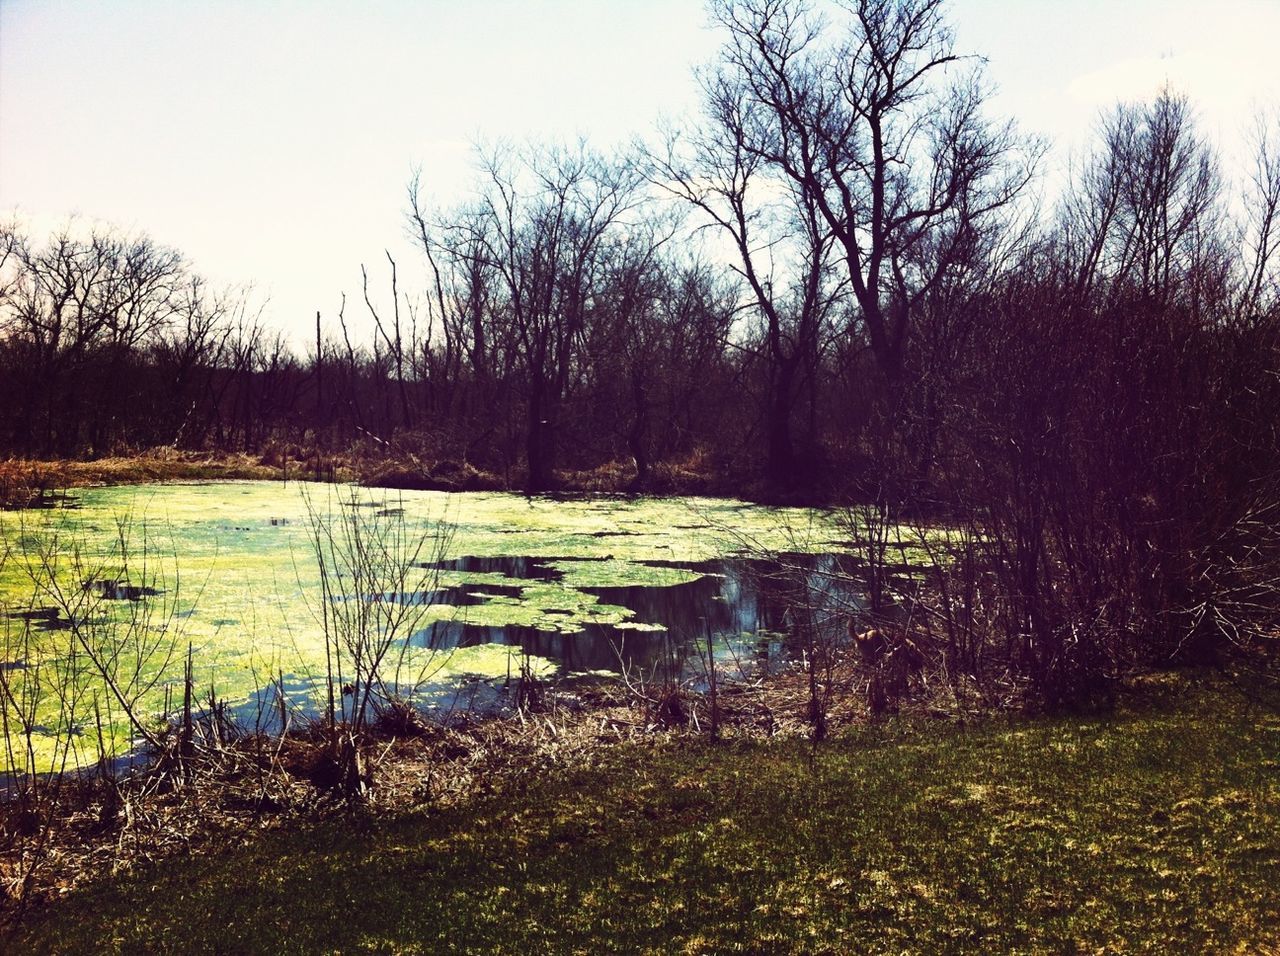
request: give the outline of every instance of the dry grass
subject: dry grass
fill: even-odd
[[[65,786],[57,803],[40,808],[42,859],[31,871],[32,821],[19,822],[16,804],[0,805],[0,881],[6,886],[10,916],[25,881],[27,901],[49,901],[86,884],[202,847],[245,841],[267,830],[310,825],[350,809],[324,786],[325,732],[317,723],[283,737],[204,731],[193,758],[177,776],[171,765],[153,766],[116,781],[90,777]],[[666,720],[642,697],[611,681],[572,690],[548,686],[540,692],[541,706],[500,718],[458,711],[439,723],[413,719],[396,726],[376,725],[364,757],[374,769],[375,785],[364,809],[379,814],[398,813],[426,805],[440,809],[458,805],[499,788],[512,778],[556,769],[591,767],[614,745],[657,746],[703,736],[711,723],[706,696],[682,690],[681,722]],[[721,683],[719,733],[726,740],[809,737],[807,676],[796,668],[758,680]],[[851,660],[841,659],[835,667],[828,727],[834,729],[866,723],[865,678]]]
[[[10,458],[0,462],[0,507],[13,508],[40,507],[55,500],[63,490],[101,485],[128,485],[159,481],[261,480],[304,479],[315,475],[310,462],[290,461],[273,461],[269,458],[240,453],[185,452],[172,448],[153,448],[145,452],[84,461],[32,461],[28,459]],[[347,468],[339,467],[337,471],[325,467],[321,477],[349,475]]]
[[[46,507],[64,490],[82,487],[174,481],[241,480],[301,480],[355,482],[371,487],[419,490],[472,491],[520,490],[524,476],[519,470],[505,477],[472,464],[420,450],[410,441],[384,441],[368,438],[342,451],[319,451],[296,443],[270,442],[258,454],[180,450],[166,446],[85,461],[11,459],[0,461],[0,508]],[[611,461],[590,469],[566,469],[555,472],[558,490],[573,493],[719,494],[749,492],[749,487],[721,477],[706,452],[696,451],[680,460],[656,462],[645,481],[637,486],[635,466],[629,461]]]
[[[81,461],[43,461],[16,459],[0,460],[0,507],[12,508],[37,507],[53,501],[65,490],[83,487],[176,481],[241,480],[352,480],[356,474],[349,462],[335,456],[317,457],[304,455],[299,451],[293,455],[282,454],[277,448],[260,454],[182,451],[165,446],[131,454]]]
[[[369,487],[417,490],[468,491],[484,491],[503,490],[504,484],[500,476],[477,468],[468,463],[445,460],[433,462],[398,455],[388,460],[366,459],[358,465],[359,483]]]

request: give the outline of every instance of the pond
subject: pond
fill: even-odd
[[[159,723],[178,709],[188,655],[201,700],[217,695],[248,726],[275,721],[280,689],[294,714],[316,715],[332,688],[350,687],[354,662],[333,649],[343,628],[390,632],[383,671],[391,688],[424,709],[500,705],[519,674],[565,679],[676,669],[696,680],[691,663],[711,651],[722,668],[749,670],[795,654],[785,638],[800,623],[839,627],[857,602],[845,533],[830,513],[697,498],[528,498],[514,494],[392,491],[266,482],[219,482],[84,489],[57,508],[0,514],[4,545],[0,581],[4,628],[0,672],[10,746],[7,767],[31,758],[14,752],[14,728],[27,721],[40,760],[62,759],[56,743],[71,737],[70,763],[93,761],[101,738],[107,752],[124,752],[137,741],[122,711],[125,703]]]

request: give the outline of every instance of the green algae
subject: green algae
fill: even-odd
[[[437,624],[529,628],[551,634],[576,635],[595,624],[635,631],[661,631],[661,625],[633,621],[634,613],[591,592],[607,588],[669,587],[697,581],[702,573],[657,562],[692,564],[748,551],[825,552],[843,532],[830,514],[806,509],[777,509],[718,499],[604,498],[561,501],[502,493],[387,492],[248,481],[82,489],[70,508],[0,514],[0,600],[4,613],[0,655],[11,727],[32,724],[35,763],[47,765],[71,738],[71,763],[88,763],[100,755],[97,725],[102,724],[105,753],[121,753],[139,738],[114,696],[96,679],[76,643],[79,634],[106,647],[114,675],[127,675],[127,698],[147,726],[159,726],[181,698],[180,677],[189,648],[198,689],[246,707],[282,675],[298,688],[295,697],[322,699],[326,685],[324,616],[315,534],[336,516],[357,514],[361,523],[401,523],[407,534],[432,540],[423,557],[495,559],[535,558],[550,579],[534,580],[494,570],[466,571],[424,563],[409,579],[425,604],[396,674],[409,688],[444,686],[463,677],[504,678],[519,668],[520,648],[494,644],[434,649],[425,635]],[[523,662],[541,675],[554,673],[556,663],[540,658]],[[74,670],[74,707],[68,707],[67,673]],[[116,596],[141,588],[137,601]]]
[[[560,573],[564,584],[577,588],[631,587],[669,587],[693,582],[703,577],[703,573],[677,567],[656,566],[635,561],[625,561],[609,557],[597,560],[586,559],[562,560],[547,562],[548,566]]]
[[[634,613],[628,608],[599,603],[597,596],[561,585],[540,583],[520,587],[518,596],[478,594],[481,604],[460,606],[434,605],[427,609],[426,620],[465,624],[483,627],[526,627],[553,633],[573,633],[582,631],[587,624],[616,624],[627,620]]]

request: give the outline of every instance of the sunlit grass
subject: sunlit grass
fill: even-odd
[[[1144,691],[1142,707],[1108,718],[995,723],[976,729],[894,726],[853,732],[813,749],[806,742],[777,740],[716,746],[700,741],[606,751],[598,767],[518,781],[459,810],[329,824],[259,839],[248,833],[238,848],[171,861],[119,882],[106,880],[51,907],[15,941],[17,948],[82,952],[98,948],[304,952],[373,949],[412,952],[726,952],[735,951],[1006,952],[1253,951],[1280,938],[1280,717],[1216,683],[1176,683]]]

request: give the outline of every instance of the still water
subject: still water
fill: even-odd
[[[241,721],[269,720],[278,685],[295,712],[314,714],[334,683],[351,678],[325,651],[341,622],[364,621],[381,628],[392,618],[369,607],[401,608],[391,650],[396,666],[396,689],[427,709],[468,704],[500,706],[515,674],[530,672],[546,679],[614,675],[680,665],[692,680],[691,662],[712,651],[721,667],[749,669],[796,653],[786,637],[804,627],[838,627],[857,602],[845,533],[833,516],[816,510],[770,508],[717,498],[527,498],[513,494],[404,492],[261,482],[216,482],[80,490],[63,508],[1,514],[0,590],[4,627],[0,662],[9,710],[32,713],[49,742],[71,733],[95,741],[102,722],[112,750],[131,746],[130,728],[119,712],[121,693],[158,722],[171,712],[188,654],[201,694],[225,700]],[[116,689],[109,688],[84,660],[84,635],[111,666]]]

